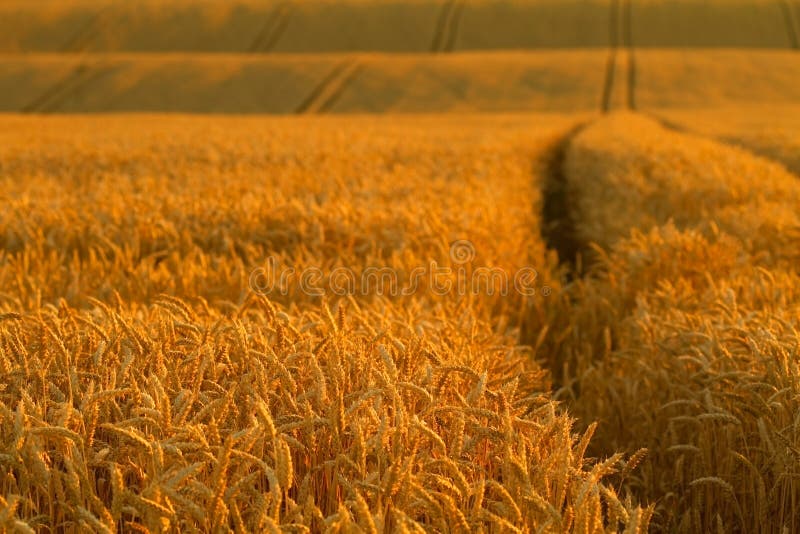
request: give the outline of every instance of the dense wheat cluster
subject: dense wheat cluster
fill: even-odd
[[[713,109],[698,111],[678,110],[662,111],[658,114],[673,127],[714,138],[740,147],[782,164],[795,175],[800,175],[800,137],[797,132],[800,127],[800,111],[794,106],[787,106],[784,113],[776,114],[763,106],[754,105],[741,109]],[[766,115],[771,118],[767,123],[761,119]]]
[[[799,183],[783,167],[730,147],[693,136],[668,132],[653,121],[632,115],[618,115],[578,134],[568,154],[567,168],[575,209],[576,230],[586,241],[604,246],[595,254],[594,273],[573,288],[581,303],[571,309],[575,346],[569,353],[574,369],[572,386],[581,396],[569,405],[576,416],[600,419],[594,446],[616,450],[647,446],[650,452],[641,469],[641,495],[659,499],[656,522],[672,530],[706,532],[717,529],[747,532],[797,531],[798,527],[797,474],[800,445],[800,370],[797,358],[800,342],[797,331],[800,246]],[[623,203],[643,208],[620,218]]]
[[[616,114],[601,120],[558,117],[429,118],[273,120],[141,117],[3,119],[1,244],[0,344],[3,526],[13,530],[369,530],[645,531],[648,525],[667,530],[794,531],[797,525],[796,478],[800,440],[796,325],[800,236],[797,179],[782,166],[714,141],[671,131],[642,115]],[[370,286],[348,294],[310,293],[296,274],[263,292],[252,284],[254,271],[321,268],[320,287],[330,287],[335,269],[348,267],[356,276],[378,266],[402,275],[433,261],[454,267],[451,244],[463,238],[474,244],[469,268],[496,267],[507,273],[535,266],[534,295],[440,292],[424,281],[408,296]],[[563,221],[583,248],[583,276],[570,282],[542,237],[554,180],[561,180],[568,208]],[[553,170],[563,150],[563,173]]]
[[[447,262],[450,240],[468,237],[475,243],[477,263],[512,269],[535,264],[541,273],[537,283],[558,290],[557,266],[538,237],[537,210],[530,208],[542,184],[531,180],[531,168],[545,168],[548,150],[571,124],[554,118],[535,127],[513,120],[454,125],[435,121],[409,145],[406,135],[414,126],[369,119],[348,127],[335,120],[298,125],[288,122],[141,119],[106,122],[101,133],[71,118],[72,136],[62,136],[58,118],[25,123],[1,150],[9,209],[3,214],[2,327],[2,489],[5,527],[21,529],[276,530],[280,528],[385,531],[430,529],[466,531],[489,528],[595,531],[614,524],[642,531],[650,516],[604,481],[617,471],[624,481],[636,465],[618,455],[591,462],[584,456],[591,433],[575,434],[571,421],[549,397],[549,383],[534,350],[516,344],[522,325],[545,345],[550,306],[544,297],[433,294],[424,287],[408,298],[368,293],[342,298],[307,296],[295,279],[274,294],[260,295],[248,289],[249,273],[271,256],[281,265],[413,268],[432,259]],[[416,202],[395,202],[411,194]]]

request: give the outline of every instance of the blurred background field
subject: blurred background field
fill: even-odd
[[[642,109],[692,107],[743,103],[757,99],[772,102],[797,100],[797,64],[792,50],[797,49],[800,8],[794,0],[676,0],[501,0],[279,1],[275,0],[94,2],[85,0],[21,2],[12,0],[0,3],[0,112],[191,112],[288,114],[310,112],[352,113],[487,112],[582,110],[622,107],[630,100]],[[628,84],[632,97],[608,97],[608,89],[620,91]],[[636,58],[630,67],[621,64],[633,50]],[[607,64],[614,56],[616,70]]]

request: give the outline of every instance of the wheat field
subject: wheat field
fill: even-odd
[[[748,106],[724,107],[706,110],[665,109],[657,111],[657,116],[674,128],[695,133],[734,145],[784,165],[787,169],[796,175],[800,174],[800,138],[797,133],[800,114],[794,106],[787,104],[787,112],[778,114],[774,109],[758,105]],[[771,118],[767,123],[763,119],[764,114]]]
[[[0,0],[0,532],[222,532],[751,533],[800,533],[800,107],[800,4],[795,0],[179,0],[36,0]]]
[[[570,406],[579,418],[582,411],[605,422],[596,433],[596,443],[616,449],[645,445],[652,452],[641,474],[642,491],[663,497],[664,520],[671,530],[711,531],[719,525],[732,525],[746,533],[785,527],[790,532],[800,528],[796,511],[795,455],[798,432],[797,332],[792,322],[797,315],[798,262],[800,258],[800,224],[796,210],[800,197],[797,179],[782,166],[729,146],[687,134],[667,132],[657,122],[632,115],[620,115],[583,131],[574,141],[566,164],[582,223],[576,228],[586,241],[602,246],[596,275],[583,280],[578,288],[583,303],[570,319],[583,324],[587,345],[571,351],[581,398]],[[623,219],[616,203],[634,203],[644,209]],[[728,503],[716,508],[715,500]],[[640,376],[634,384],[627,377]]]
[[[13,137],[3,148],[4,191],[12,199],[3,221],[3,368],[9,378],[2,392],[5,462],[14,467],[3,479],[7,526],[26,529],[80,526],[101,530],[143,528],[265,530],[278,528],[412,530],[422,523],[441,530],[541,523],[555,529],[592,528],[612,519],[635,530],[646,525],[648,510],[621,501],[606,479],[630,465],[620,454],[585,466],[583,456],[590,434],[578,435],[548,395],[549,381],[532,348],[517,344],[521,327],[543,338],[551,312],[546,301],[468,295],[454,298],[423,289],[406,298],[367,292],[332,302],[304,293],[296,279],[274,297],[253,292],[247,275],[267,256],[301,269],[315,265],[411,269],[425,258],[447,258],[450,241],[468,234],[481,254],[475,261],[510,270],[529,264],[545,267],[536,283],[556,289],[559,268],[539,237],[531,204],[539,194],[529,164],[545,165],[545,152],[575,120],[545,116],[533,127],[527,119],[476,120],[468,127],[430,118],[423,136],[418,125],[374,120],[316,122],[149,118],[107,120],[98,134],[96,119],[57,118],[6,124]],[[417,208],[393,201],[414,191]],[[498,173],[507,177],[500,189],[489,180]]]

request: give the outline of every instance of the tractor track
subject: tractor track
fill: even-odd
[[[438,19],[431,46],[429,52],[436,53],[442,53],[451,52],[455,49],[455,45],[459,30],[460,22],[465,5],[464,0],[448,0],[442,6]]]
[[[251,53],[268,52],[272,51],[286,31],[288,27],[293,7],[291,1],[286,1],[277,5],[269,15],[264,25],[251,44],[248,50]]]
[[[81,61],[71,72],[58,82],[53,85],[32,101],[20,110],[24,113],[49,113],[57,111],[63,103],[67,97],[94,81],[106,72],[100,65]]]
[[[573,278],[583,271],[584,260],[590,253],[588,246],[578,236],[571,206],[568,180],[565,170],[566,156],[573,139],[592,123],[586,122],[575,126],[555,143],[546,164],[542,188],[541,235],[548,248],[557,252],[559,263],[568,267],[568,276]]]
[[[103,24],[107,23],[110,17],[111,9],[111,5],[103,7],[99,10],[60,48],[59,52],[68,52],[73,53],[86,51],[99,34]]]
[[[609,52],[605,72],[601,103],[601,112],[606,113],[611,112],[614,105],[614,95],[617,84],[617,68],[623,52],[626,56],[625,83],[624,89],[625,93],[625,105],[627,109],[636,110],[635,92],[637,73],[633,41],[632,0],[611,0],[610,5],[609,28]]]
[[[791,0],[779,0],[780,5],[786,26],[787,34],[792,49],[796,50],[800,49],[800,29],[798,29],[798,18],[796,13],[796,9]]]
[[[456,42],[460,29],[460,25],[465,5],[465,0],[460,0],[455,7],[451,18],[450,29],[447,40],[444,44],[444,52],[453,52],[456,46]]]
[[[329,111],[339,99],[346,88],[358,75],[363,68],[363,64],[357,59],[347,59],[337,64],[332,70],[298,107],[295,112],[297,114],[305,114],[324,113]]]
[[[622,0],[623,2],[621,17],[623,45],[627,51],[627,106],[629,110],[636,110],[636,88],[637,68],[633,38],[633,13],[632,0]]]
[[[613,95],[614,81],[616,71],[617,53],[619,38],[618,13],[620,6],[620,0],[611,0],[610,5],[609,30],[609,52],[607,60],[603,89],[601,105],[601,110],[605,113],[611,112],[611,100]]]

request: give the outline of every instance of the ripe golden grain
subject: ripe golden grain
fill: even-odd
[[[797,268],[800,223],[795,206],[800,200],[800,186],[786,168],[742,150],[689,134],[676,133],[645,117],[619,114],[592,125],[577,136],[567,156],[567,168],[578,233],[600,245],[590,274],[570,289],[578,306],[571,306],[561,328],[576,332],[567,349],[571,371],[564,381],[574,380],[581,396],[568,403],[571,412],[584,420],[601,419],[589,449],[610,451],[648,448],[639,468],[627,485],[642,501],[657,502],[659,528],[678,531],[735,530],[761,532],[797,529],[797,506],[785,505],[797,491],[796,481],[787,475],[796,464],[798,420],[789,413],[797,413],[800,400],[796,392],[798,340],[796,323],[800,278]],[[645,514],[635,514],[628,526],[640,524]],[[773,487],[770,497],[764,499],[764,487]]]
[[[5,500],[2,529],[23,523],[52,529],[66,523],[122,531],[200,530],[323,531],[329,528],[409,531],[469,529],[560,532],[578,525],[598,532],[611,519],[601,486],[609,489],[620,458],[599,465],[590,455],[592,440],[573,431],[573,420],[549,398],[548,376],[519,342],[524,319],[538,336],[538,354],[569,347],[556,322],[568,300],[525,299],[522,295],[439,295],[424,283],[411,296],[379,295],[373,290],[344,299],[320,299],[304,293],[295,278],[285,280],[284,291],[258,296],[247,287],[249,274],[271,256],[280,267],[348,266],[358,273],[375,264],[406,272],[431,260],[448,261],[450,242],[468,237],[480,253],[476,260],[511,272],[533,263],[543,283],[558,289],[562,271],[540,238],[541,179],[553,146],[573,123],[566,119],[476,118],[454,123],[426,119],[293,122],[142,117],[123,120],[106,117],[95,120],[36,119],[26,127],[63,142],[0,146],[11,210],[0,212],[0,240],[11,258],[0,269],[0,312],[19,315],[0,323],[0,362],[5,388],[0,391],[0,494]],[[625,513],[613,512],[623,527],[643,520],[637,504],[624,501]],[[411,194],[416,203],[397,203],[399,196]]]

